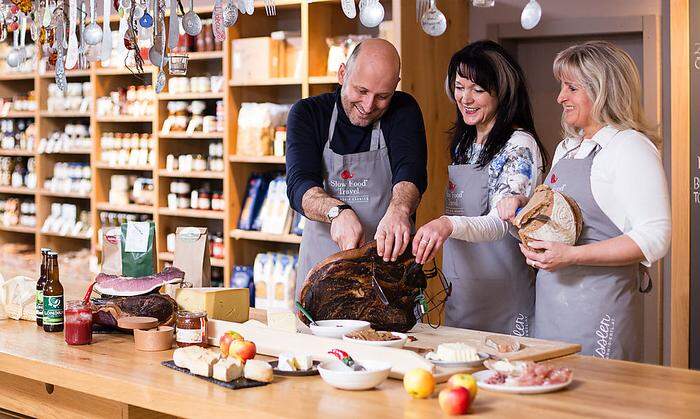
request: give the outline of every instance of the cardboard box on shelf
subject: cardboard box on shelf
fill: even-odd
[[[232,41],[232,81],[235,83],[246,83],[280,77],[284,77],[284,41],[275,40],[270,37],[259,37],[255,38],[246,38],[236,39]]]

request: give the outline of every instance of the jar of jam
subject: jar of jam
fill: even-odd
[[[211,208],[211,201],[209,193],[205,191],[200,191],[199,193],[198,204],[198,208],[201,209],[206,210],[210,210]]]
[[[224,258],[224,245],[223,234],[219,232],[211,238],[211,258],[222,259]]]
[[[206,331],[207,315],[205,311],[199,312],[181,311],[183,310],[177,312],[176,329],[176,343],[178,347],[183,347],[195,345],[204,347],[208,347],[207,340],[207,333]]]

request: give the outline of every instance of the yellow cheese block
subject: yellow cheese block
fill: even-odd
[[[248,288],[221,288],[212,287],[208,288],[185,288],[177,289],[175,299],[180,309],[190,311],[206,311],[208,319],[215,319],[241,323],[249,320],[249,292]]]

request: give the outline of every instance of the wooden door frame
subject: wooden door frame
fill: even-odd
[[[646,117],[651,125],[657,127],[657,135],[662,138],[662,120],[661,15],[640,15],[634,16],[566,19],[545,21],[532,30],[523,30],[519,23],[487,24],[487,38],[498,42],[508,49],[514,45],[515,41],[530,39],[584,36],[597,35],[641,34],[642,38],[643,105]],[[657,320],[658,336],[657,340],[659,358],[662,362],[664,355],[664,317],[667,310],[663,303],[664,295],[663,265],[666,261],[665,257],[656,266],[654,272],[657,280],[655,285],[659,291],[657,302],[660,314]],[[677,334],[676,327],[678,316],[676,304],[672,304],[670,311],[672,323],[672,335]],[[673,338],[671,348],[684,347],[687,355],[688,339],[686,326],[685,347],[681,338],[677,343]],[[672,288],[672,301],[675,301],[674,289]],[[657,144],[661,153],[663,149],[662,144]],[[675,250],[674,258],[669,261],[675,266]],[[674,271],[673,277],[674,285],[676,275]],[[674,358],[675,350],[672,354],[672,363]]]

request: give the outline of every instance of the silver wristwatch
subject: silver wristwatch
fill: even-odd
[[[351,206],[346,204],[342,204],[342,205],[335,206],[330,208],[326,214],[329,221],[330,222],[331,222],[336,218],[339,216],[342,211],[347,209],[351,209]]]

